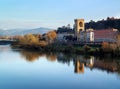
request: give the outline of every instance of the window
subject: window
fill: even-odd
[[[83,27],[83,23],[81,21],[79,24],[80,27]]]
[[[79,32],[84,31],[81,29],[79,29]]]

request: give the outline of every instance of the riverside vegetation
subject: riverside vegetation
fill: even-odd
[[[16,49],[16,47],[29,50],[35,50],[43,52],[61,52],[70,53],[83,54],[87,55],[91,54],[89,55],[102,56],[109,55],[113,57],[119,57],[120,55],[120,35],[118,35],[117,40],[118,40],[117,43],[112,43],[104,42],[100,45],[99,46],[97,45],[91,45],[93,46],[87,45],[77,45],[71,44],[67,42],[63,42],[56,40],[57,35],[56,31],[51,31],[47,33],[42,35],[40,34],[26,34],[28,35],[14,37],[17,41],[12,44],[13,49],[15,47]]]

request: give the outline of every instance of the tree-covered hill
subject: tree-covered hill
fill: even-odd
[[[113,17],[112,18],[108,17],[107,18],[105,21],[104,19],[96,22],[92,20],[90,22],[86,23],[85,24],[85,28],[87,29],[92,28],[97,30],[101,29],[114,28],[119,30],[120,32],[120,18],[118,19],[117,19]]]

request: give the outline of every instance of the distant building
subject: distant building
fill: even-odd
[[[73,36],[71,37],[75,38],[76,41],[83,42],[101,42],[99,43],[106,42],[116,42],[117,34],[118,34],[118,30],[116,29],[111,28],[109,29],[103,29],[99,30],[91,29],[86,29],[85,31],[85,28],[84,19],[75,19],[74,22],[75,22],[74,27],[75,28],[71,29],[69,23],[68,26],[65,26],[58,28],[57,33],[58,33],[57,35],[57,39],[60,40],[65,40],[64,37],[69,36]]]
[[[74,38],[74,34],[70,33],[63,32],[65,33],[58,33],[57,36],[57,40],[61,41],[65,40],[65,37],[69,36],[73,36]]]
[[[116,42],[116,38],[118,33],[118,30],[116,29],[111,28],[109,29],[101,29],[101,30],[87,29],[85,31],[84,23],[84,19],[75,19],[75,24],[74,28],[75,32],[74,33],[74,37],[78,38],[77,39],[77,41],[84,42]]]
[[[57,31],[57,40],[62,41],[64,41],[66,36],[73,36],[74,38],[74,33],[73,29],[70,28],[70,24],[66,25],[68,26],[59,27]]]
[[[77,38],[77,41],[84,42],[94,42],[94,34],[93,30],[90,29],[86,31],[85,32],[84,19],[75,19],[75,28],[74,26],[75,30],[74,36]]]
[[[87,29],[86,32],[86,42],[116,42],[116,38],[118,33],[118,30],[116,29],[111,29],[113,28],[109,29],[103,29],[99,30]]]

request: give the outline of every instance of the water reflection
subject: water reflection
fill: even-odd
[[[76,60],[75,63],[75,73],[84,73],[84,63],[81,63],[80,60]]]
[[[47,59],[48,60],[53,62],[57,60],[57,57],[55,53],[48,53],[45,55]]]
[[[24,50],[20,49],[8,49],[11,47],[7,46],[5,47],[0,47],[0,80],[1,78],[0,85],[0,89],[50,89],[65,89],[63,88],[70,89],[81,89],[79,88],[86,89],[119,89],[120,87],[120,60],[118,59],[114,59],[106,57],[107,58],[101,58],[92,56],[78,55],[74,54],[56,53],[47,53],[32,51]]]
[[[32,51],[21,50],[20,53],[23,58],[30,62],[32,62],[39,59],[39,57],[41,57],[45,55],[35,51],[34,52]]]
[[[22,57],[26,60],[30,62],[33,62],[37,60],[41,57],[46,57],[47,60],[52,61],[56,61],[57,60],[57,56],[55,54],[51,53],[45,53],[47,54],[35,51],[22,50],[20,51],[19,51]]]
[[[8,45],[0,45],[0,52],[2,52],[6,51],[11,50],[11,47]]]
[[[46,57],[47,60],[52,62],[57,61],[60,63],[65,64],[67,64],[69,66],[71,61],[72,62],[73,62],[74,67],[74,71],[75,73],[79,73],[83,74],[85,71],[85,67],[92,69],[90,70],[96,69],[100,69],[98,70],[109,72],[107,73],[112,72],[118,72],[116,73],[120,74],[120,60],[118,59],[112,59],[102,58],[102,59],[92,56],[84,56],[78,55],[72,54],[74,55],[69,54],[57,53],[44,53],[33,51],[21,50],[23,51],[19,51],[19,52],[24,59],[28,61],[33,62],[36,60],[37,60],[41,57]]]
[[[77,60],[76,58],[74,62],[75,69],[75,73],[84,73],[84,66],[87,67],[89,67],[91,70],[94,66],[94,59],[95,57],[94,56],[90,56],[84,57],[85,56],[81,57],[78,56]],[[80,59],[79,60],[79,58],[80,58]]]
[[[94,56],[84,57],[80,56],[82,57],[78,56],[77,57],[74,61],[75,71],[75,73],[84,73],[84,66],[91,68],[94,66]]]

